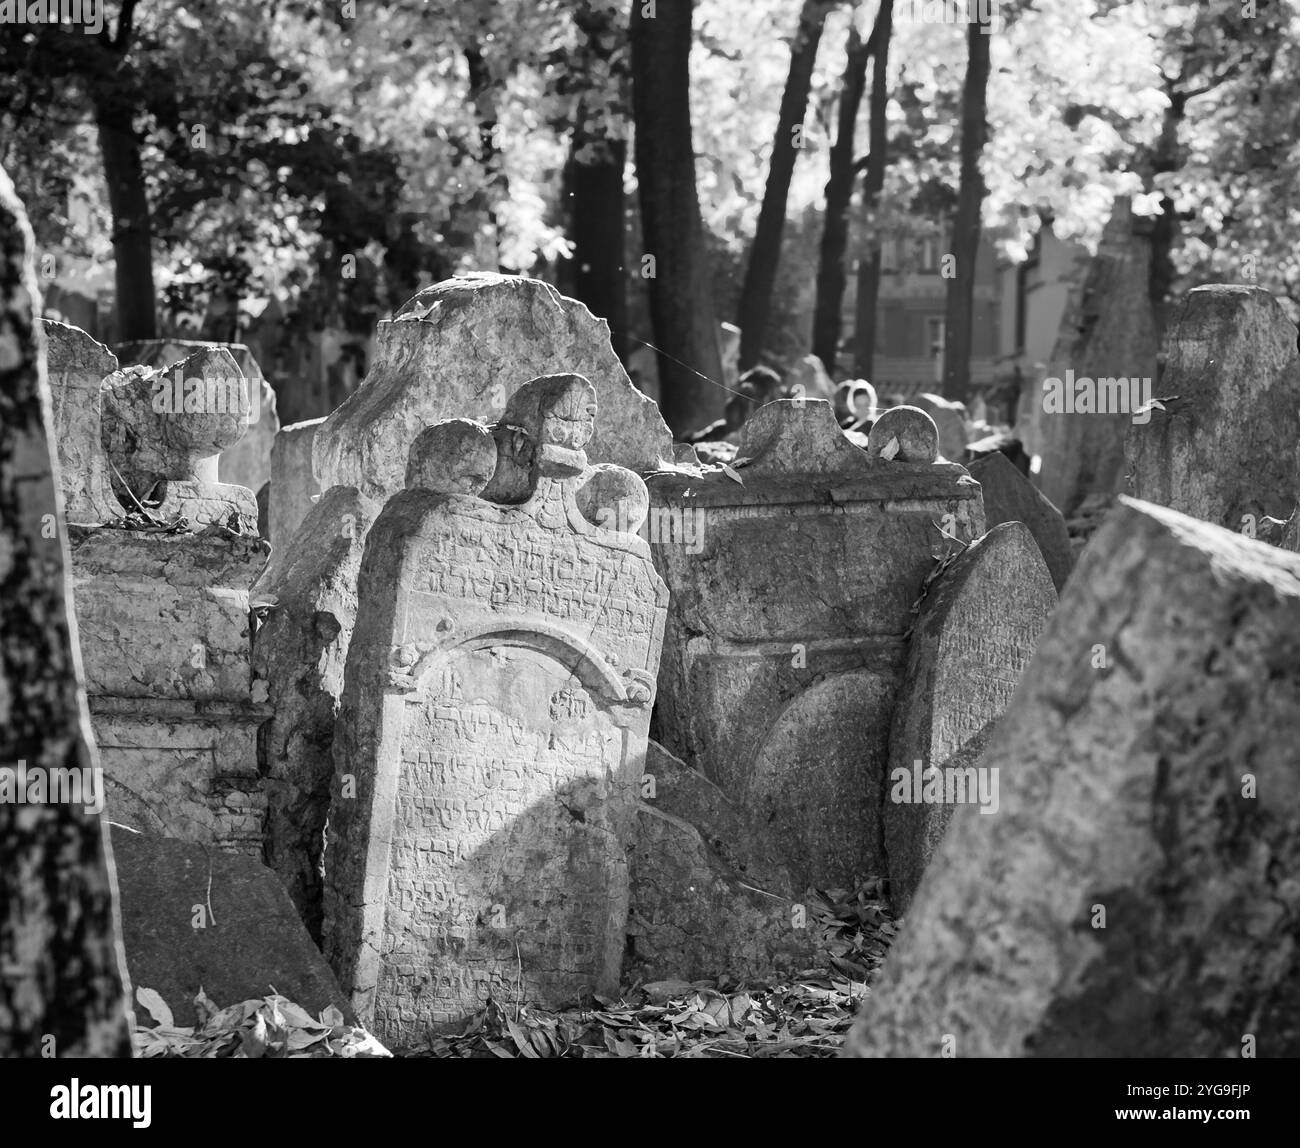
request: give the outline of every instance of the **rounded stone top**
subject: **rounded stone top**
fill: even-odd
[[[866,379],[851,379],[840,383],[836,389],[834,406],[838,418],[851,418],[857,421],[873,417],[879,405],[878,395],[874,387]]]
[[[495,442],[487,427],[470,419],[456,418],[441,421],[425,428],[416,437],[409,452],[405,481],[406,489],[423,489],[442,494],[459,494],[478,495],[491,479],[496,467],[497,456]]]
[[[556,446],[572,450],[582,450],[590,441],[594,432],[597,407],[596,393],[593,384],[582,375],[566,373],[538,377],[522,385],[508,401],[502,421],[507,424],[522,427],[531,435],[538,446]]]
[[[884,411],[875,422],[869,433],[867,451],[869,457],[889,459],[893,461],[928,464],[936,461],[939,453],[939,439],[937,427],[932,417],[925,411],[917,407],[904,405]],[[890,444],[895,441],[898,447],[891,449]]]
[[[585,480],[574,494],[580,511],[587,520],[597,526],[608,530],[636,534],[645,521],[649,507],[649,496],[645,482],[631,470],[612,464],[600,464],[589,471]]]

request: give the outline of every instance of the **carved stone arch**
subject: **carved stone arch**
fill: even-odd
[[[462,654],[485,648],[521,647],[538,651],[571,668],[574,675],[588,691],[613,703],[627,703],[630,699],[626,682],[600,651],[582,638],[565,629],[542,620],[530,620],[526,626],[512,625],[494,619],[481,622],[457,632],[446,644],[422,659],[417,679],[421,688],[432,673],[439,669],[455,654]]]

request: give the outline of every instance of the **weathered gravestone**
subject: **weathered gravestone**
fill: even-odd
[[[421,291],[377,327],[375,360],[363,384],[317,429],[314,446],[315,472],[323,491],[334,485],[355,486],[365,498],[381,502],[401,490],[406,456],[413,439],[425,426],[448,417],[471,417],[490,424],[499,420],[512,393],[524,382],[562,368],[586,376],[594,385],[603,416],[587,450],[592,463],[612,462],[642,472],[655,469],[659,459],[673,457],[671,435],[655,404],[635,389],[610,345],[607,324],[542,281],[522,277],[478,274],[445,281]]]
[[[891,901],[898,912],[904,912],[956,805],[976,803],[989,816],[997,813],[999,795],[989,776],[961,766],[951,759],[973,738],[1003,715],[1058,598],[1034,539],[1022,522],[997,525],[953,560],[927,590],[909,642],[907,667],[896,705],[890,741],[890,776],[882,817]]]
[[[320,940],[324,833],[328,810],[336,710],[343,687],[346,656],[356,617],[356,586],[365,535],[371,524],[368,505],[354,488],[334,487],[308,512],[296,547],[290,552],[277,579],[275,600],[258,630],[254,645],[254,674],[267,683],[273,715],[262,731],[258,748],[267,801],[265,860],[279,875],[314,939]]]
[[[1004,453],[992,451],[966,464],[970,473],[981,485],[986,525],[990,528],[1002,523],[1017,521],[1025,524],[1035,540],[1058,593],[1062,590],[1075,561],[1064,517],[1041,492],[1034,487]]]
[[[1164,345],[1165,362],[1157,397],[1163,405],[1152,409],[1149,423],[1129,425],[1125,444],[1131,474],[1130,487],[1136,496],[1230,529],[1255,534],[1263,516],[1286,519],[1296,507],[1296,444],[1300,439],[1300,358],[1297,354],[1297,331],[1275,299],[1263,289],[1232,285],[1213,285],[1192,289],[1176,308]]]
[[[1300,557],[1151,504],[1124,499],[1090,543],[980,764],[1000,771],[1000,809],[996,817],[959,809],[921,884],[913,908],[846,1046],[850,1054],[874,1056],[1215,1057],[1300,1055],[1300,950],[1293,941],[1300,900],[1300,777],[1294,757],[1300,738]]]
[[[305,931],[298,914],[274,874],[253,858],[235,855],[193,843],[148,836],[118,826],[113,837],[127,970],[133,987],[158,992],[180,1026],[201,1024],[194,1002],[200,989],[221,1008],[276,992],[315,1015],[331,1004],[347,1014],[351,1011],[326,962]]]
[[[1133,217],[1128,199],[1118,197],[1084,280],[1071,291],[1043,386],[1038,388],[1031,427],[1023,428],[1043,460],[1038,483],[1046,497],[1068,518],[1091,493],[1112,493],[1123,489],[1125,427],[1146,415],[1136,412],[1151,395],[1157,371],[1158,336],[1148,291],[1151,244],[1146,223]]]
[[[796,890],[788,870],[767,838],[766,827],[754,821],[709,779],[652,741],[647,755],[635,844],[630,853],[631,902],[624,978],[645,983],[666,980],[692,981],[726,975],[743,981],[793,973],[816,963],[818,939],[802,905],[803,889]]]
[[[939,395],[924,393],[913,399],[912,404],[928,413],[935,422],[939,435],[940,455],[950,461],[961,462],[965,455],[968,412],[965,404],[945,399]]]
[[[100,814],[92,811],[96,763],[81,689],[77,637],[64,574],[68,564],[62,505],[50,441],[53,425],[41,333],[33,315],[39,304],[31,231],[7,174],[0,170],[0,1057],[130,1057],[128,1020],[113,898],[112,864]],[[84,800],[50,800],[57,788],[64,797],[80,795]]]
[[[500,444],[505,467],[530,473],[533,492],[517,505],[501,506],[478,497],[499,463],[488,429],[467,420],[450,420],[423,431],[412,447],[405,491],[391,499],[367,535],[335,752],[336,773],[326,858],[324,946],[360,1016],[387,1044],[408,1045],[474,1014],[490,993],[556,1004],[586,993],[617,990],[628,908],[627,848],[631,845],[667,596],[637,531],[647,511],[644,483],[627,469],[585,465],[595,412],[595,388],[576,375],[533,380],[511,404],[523,419]]]
[[[164,374],[169,374],[186,359],[202,350],[225,349],[232,357],[246,380],[249,405],[249,426],[240,438],[222,451],[218,460],[216,477],[220,482],[257,491],[271,479],[271,451],[279,426],[275,393],[249,347],[243,344],[170,339],[136,341],[118,345],[115,349],[123,366],[139,365],[157,369]]]
[[[269,517],[272,554],[267,573],[268,579],[285,558],[300,525],[310,511],[319,488],[314,475],[312,454],[316,431],[325,420],[321,418],[284,427],[276,434],[271,452],[271,476]]]
[[[656,713],[657,739],[671,752],[700,770],[770,834],[799,891],[811,884],[846,886],[883,873],[880,821],[893,704],[903,673],[913,605],[949,541],[942,532],[967,542],[984,533],[978,487],[959,465],[935,462],[938,434],[927,414],[910,407],[884,413],[870,432],[877,456],[853,446],[839,429],[828,402],[783,400],[764,407],[746,424],[734,473],[663,473],[650,476],[655,564],[672,591]]]
[[[56,446],[67,522],[79,524],[102,524],[123,517],[124,511],[112,489],[108,463],[101,444],[101,408],[100,391],[104,379],[118,370],[118,361],[111,351],[77,327],[43,319],[53,410]]]
[[[257,729],[270,712],[251,673],[249,589],[265,563],[267,545],[256,537],[252,492],[215,481],[217,452],[237,439],[247,420],[242,375],[225,349],[199,351],[166,375],[139,366],[118,371],[104,380],[100,454],[96,454],[88,420],[82,426],[83,445],[67,456],[85,469],[63,481],[66,488],[77,489],[114,457],[126,501],[148,499],[147,516],[69,527],[73,593],[92,724],[103,762],[109,816],[136,829],[261,854],[264,799],[256,752]],[[64,371],[59,382],[73,385],[76,373]]]

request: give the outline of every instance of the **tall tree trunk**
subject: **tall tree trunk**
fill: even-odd
[[[883,186],[888,159],[887,149],[888,55],[892,32],[893,0],[881,0],[881,7],[872,36],[875,46],[870,104],[869,145],[863,199],[863,214],[867,217],[876,209]],[[855,374],[870,380],[874,370],[874,356],[877,328],[877,308],[881,270],[882,242],[878,228],[872,226],[868,243],[858,266],[855,318]]]
[[[642,223],[652,326],[659,351],[660,407],[668,425],[679,436],[699,428],[720,415],[723,405],[722,366],[696,184],[689,101],[689,61],[694,0],[670,0],[654,5],[634,0],[630,30],[636,163]]]
[[[875,37],[862,41],[855,21],[851,27],[838,111],[836,139],[830,154],[830,175],[826,186],[824,224],[820,245],[813,324],[812,350],[833,375],[835,369],[842,322],[842,309],[846,280],[845,262],[849,230],[848,215],[858,168],[854,156],[856,123],[865,87],[866,66],[874,50]]]
[[[627,361],[627,305],[624,257],[624,172],[626,160],[626,141],[619,139],[588,139],[580,144],[580,131],[575,128],[566,173],[571,214],[569,232],[573,245],[573,294],[595,314],[609,323],[613,348],[620,360]]]
[[[493,270],[500,270],[500,230],[496,206],[508,193],[508,182],[501,164],[498,131],[495,82],[479,41],[475,40],[465,48],[464,53],[468,68],[469,84],[468,98],[476,113],[479,142],[479,156],[484,175],[483,186],[474,192],[467,206],[472,218],[486,219],[490,230],[488,238],[478,234],[474,236],[479,262],[489,264]]]
[[[980,233],[980,217],[985,190],[979,164],[987,135],[986,106],[990,61],[989,37],[978,22],[971,22],[968,31],[968,64],[963,91],[960,186],[950,247],[955,261],[955,276],[948,281],[945,318],[945,339],[943,395],[950,400],[965,402],[969,396],[974,292]]]
[[[774,283],[779,262],[788,194],[796,159],[803,142],[795,136],[802,129],[818,47],[828,10],[835,5],[827,0],[804,0],[796,32],[791,47],[791,62],[779,110],[778,121],[762,204],[741,294],[738,320],[741,328],[740,367],[742,371],[758,363],[766,335]]]
[[[123,342],[157,338],[156,304],[152,260],[152,227],[141,159],[140,141],[134,129],[132,108],[113,95],[101,94],[95,108],[99,144],[103,161],[112,218],[112,241],[114,253],[117,326],[117,340]]]
[[[572,291],[594,314],[608,320],[614,352],[626,363],[627,351],[627,288],[625,264],[625,209],[624,180],[627,150],[626,140],[608,136],[591,112],[596,103],[623,116],[627,110],[625,47],[626,30],[617,11],[585,0],[574,14],[574,21],[584,37],[584,55],[598,65],[593,71],[608,80],[601,91],[594,87],[590,72],[582,72],[582,79],[588,86],[578,104],[565,177],[569,215],[569,236],[573,243]]]
[[[1177,275],[1172,258],[1172,250],[1178,237],[1179,223],[1173,198],[1163,194],[1160,201],[1161,213],[1153,219],[1151,234],[1152,249],[1148,288],[1158,333],[1163,332],[1169,294]],[[1167,82],[1165,91],[1169,101],[1163,115],[1161,134],[1154,148],[1150,167],[1152,176],[1178,170],[1181,166],[1178,138],[1181,125],[1185,117],[1187,97],[1173,82]],[[1148,191],[1154,187],[1154,179],[1148,181]]]
[[[17,789],[0,802],[0,1058],[131,1057],[111,865],[102,817],[79,803],[26,789],[36,778],[87,777],[95,764],[68,581],[69,554],[66,527],[52,459],[50,400],[35,309],[39,305],[31,233],[8,176],[0,169],[0,311],[6,327],[4,353],[0,358],[0,605],[0,766]],[[91,792],[102,796],[102,777]]]

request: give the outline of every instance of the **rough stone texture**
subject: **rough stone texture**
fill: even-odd
[[[250,405],[245,378],[227,349],[206,347],[164,371],[138,366],[121,369],[105,380],[102,392],[102,441],[115,472],[117,498],[130,507],[157,501],[153,516],[169,521],[180,515],[195,529],[216,524],[248,534],[257,534],[257,505],[253,490],[217,482],[218,454],[239,441],[248,427]]]
[[[799,898],[789,873],[769,843],[763,827],[752,822],[713,782],[651,741],[646,761],[645,780],[653,779],[652,794],[643,782],[636,843],[630,855],[631,896],[624,978],[649,982],[668,979],[691,981],[727,975],[742,979],[768,979],[804,969],[815,962],[818,949],[809,927],[796,928],[793,908]]]
[[[74,601],[93,727],[103,760],[109,817],[134,828],[261,855],[265,799],[257,768],[256,729],[270,714],[263,683],[254,683],[251,671],[249,588],[265,562],[267,543],[215,529],[199,534],[74,527],[70,528]]]
[[[1132,492],[1139,497],[1239,532],[1246,516],[1286,519],[1296,507],[1296,444],[1300,439],[1300,358],[1297,354],[1297,330],[1271,295],[1257,287],[1214,285],[1192,289],[1176,309],[1164,343],[1165,365],[1157,393],[1167,409],[1153,409],[1149,423],[1129,426],[1125,442]]]
[[[1157,379],[1158,336],[1148,293],[1151,246],[1143,221],[1133,219],[1128,200],[1118,198],[1082,284],[1072,290],[1046,376],[1064,379],[1069,369],[1078,378],[1146,378]],[[1068,518],[1089,493],[1116,493],[1124,488],[1124,429],[1131,424],[1132,414],[1045,413],[1041,386],[1034,397],[1033,437],[1032,451],[1043,458],[1038,484],[1047,498]]]
[[[948,400],[938,395],[926,393],[913,398],[912,405],[926,411],[934,421],[938,432],[940,456],[947,460],[959,462],[964,458],[967,443],[966,426],[969,416],[965,404]]]
[[[944,767],[969,741],[1004,714],[1042,630],[1057,603],[1057,595],[1033,537],[1023,523],[1011,522],[996,526],[957,557],[927,591],[910,640],[907,667],[898,698],[890,741],[890,786],[882,795],[882,820],[891,901],[898,913],[904,912],[953,811],[953,805],[894,801],[896,771]],[[914,795],[911,786],[901,792]]]
[[[54,433],[66,518],[71,523],[99,525],[120,518],[125,513],[113,492],[107,460],[101,440],[100,388],[104,378],[118,370],[118,361],[111,351],[79,328],[55,321],[41,320],[46,342],[48,371],[53,402]]]
[[[491,424],[500,418],[511,395],[527,380],[563,369],[581,374],[593,382],[603,417],[587,451],[592,463],[611,462],[639,471],[654,470],[660,457],[672,458],[672,438],[654,403],[635,389],[610,345],[607,323],[540,280],[483,273],[444,281],[420,292],[377,327],[375,361],[363,384],[316,431],[315,472],[323,490],[333,485],[355,486],[363,496],[380,502],[401,490],[407,453],[416,433],[442,418],[466,416]]]
[[[887,461],[928,465],[936,461],[939,455],[939,441],[937,427],[928,413],[914,406],[900,406],[884,411],[873,425],[868,435],[867,452],[870,457]]]
[[[217,477],[221,483],[244,487],[257,492],[272,477],[271,451],[279,426],[275,394],[251,350],[244,344],[174,340],[137,341],[118,345],[116,349],[123,365],[142,365],[167,371],[183,360],[201,350],[223,348],[232,356],[249,384],[250,411],[248,428],[239,440],[223,450],[218,461]]]
[[[276,435],[271,452],[270,523],[269,537],[273,549],[269,570],[278,568],[301,524],[312,508],[312,500],[320,491],[312,470],[312,450],[316,431],[325,420],[321,418],[282,428]]]
[[[1023,522],[1032,534],[1058,593],[1062,590],[1074,564],[1074,556],[1065,519],[1054,505],[1030,483],[1004,453],[993,451],[968,464],[969,473],[981,484],[986,525],[990,528],[1005,522]]]
[[[358,616],[347,660],[327,849],[324,940],[327,954],[362,1018],[387,1044],[406,1046],[472,1015],[490,992],[554,1005],[589,992],[617,991],[628,907],[627,850],[632,842],[667,595],[633,519],[623,522],[610,506],[591,507],[580,491],[590,481],[611,484],[607,472],[582,466],[587,430],[573,427],[569,415],[591,411],[592,387],[576,379],[518,433],[539,439],[516,456],[541,459],[536,491],[520,506],[499,506],[476,496],[474,488],[492,469],[493,444],[486,427],[478,426],[479,448],[466,448],[466,420],[452,420],[418,443],[410,474],[435,486],[408,489],[391,499],[367,535],[359,582]],[[430,460],[455,457],[462,462],[439,471]]]
[[[713,780],[751,819],[766,825],[799,890],[811,885],[846,887],[883,871],[878,820],[894,697],[902,676],[912,607],[947,542],[936,526],[966,542],[984,533],[978,488],[957,464],[920,464],[870,458],[846,440],[826,402],[784,400],[764,406],[744,428],[738,481],[722,472],[699,475],[665,472],[650,477],[655,564],[672,591],[655,718],[658,741]]]
[[[325,494],[306,517],[274,587],[274,603],[258,630],[254,646],[254,673],[267,683],[273,715],[259,739],[259,757],[267,794],[266,861],[280,877],[314,939],[321,937],[323,836],[329,807],[335,716],[343,688],[345,663],[356,615],[356,585],[365,534],[371,524],[368,507],[353,488],[335,487]]]
[[[68,558],[57,469],[50,440],[54,432],[42,334],[33,316],[40,306],[33,260],[34,239],[8,176],[0,169],[0,768],[90,771],[96,764],[82,689],[80,660],[65,574]],[[112,861],[100,815],[70,802],[23,803],[0,801],[0,1057],[130,1057],[121,947],[115,918]]]
[[[351,1011],[324,958],[308,936],[288,896],[272,872],[252,858],[236,856],[196,844],[147,836],[118,827],[113,835],[127,968],[133,986],[156,990],[171,1009],[177,1025],[192,1026],[199,1022],[194,1002],[200,988],[221,1008],[276,992],[315,1015],[331,1004],[348,1015]]]
[[[1300,557],[1150,504],[1124,499],[1091,542],[981,763],[1002,768],[1000,814],[959,810],[921,885],[910,916],[847,1042],[851,1055],[937,1056],[945,1033],[953,1036],[958,1057],[1240,1057],[1248,1034],[1259,1057],[1300,1056],[1300,953],[1294,933],[1300,906],[1300,779],[1294,755],[1300,740]],[[1105,929],[1094,927],[1098,906],[1105,908]]]

